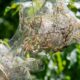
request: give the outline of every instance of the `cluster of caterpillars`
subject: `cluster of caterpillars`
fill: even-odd
[[[79,43],[80,41],[80,20],[76,18],[76,17],[69,9],[66,4],[64,0],[57,0],[53,2],[47,1],[46,3],[38,13],[39,14],[35,14],[35,16],[29,17],[27,13],[24,12],[28,10],[26,9],[29,7],[24,7],[24,4],[22,4],[20,14],[20,25],[23,29],[24,33],[25,37],[22,44],[24,50],[29,51],[35,51],[33,52],[40,50],[49,49],[49,48],[54,50],[57,51],[55,50],[60,50],[64,47],[69,45],[73,43]],[[46,5],[50,5],[51,7],[50,9],[49,6]]]

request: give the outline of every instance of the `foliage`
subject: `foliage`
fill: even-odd
[[[40,52],[38,57],[43,60],[45,67],[43,71],[35,73],[33,74],[35,75],[37,79],[35,80],[80,80],[80,44],[73,44],[65,48],[61,51],[55,52],[51,51],[49,52],[42,51],[44,52]],[[15,31],[18,25],[18,18],[19,20],[18,16],[19,6],[11,0],[0,0],[0,12],[1,10],[0,15],[0,38],[4,39],[5,38],[11,38]],[[76,16],[76,12],[77,13],[79,9],[73,4],[69,4],[68,6],[75,14]],[[9,46],[8,43],[8,41],[6,40],[2,41],[1,39],[0,42],[1,43],[2,43],[8,46]],[[30,15],[32,15],[32,9],[31,7],[29,11]],[[39,4],[39,8],[36,9],[38,9],[42,6],[40,5]],[[26,56],[30,57],[29,54]],[[40,2],[35,2],[38,3]],[[73,1],[75,0],[71,0]],[[36,6],[38,6],[37,4]],[[79,15],[78,17],[80,17]],[[36,13],[36,10],[35,11]]]
[[[9,39],[7,39],[1,40],[0,38],[0,44],[2,44],[8,47],[9,48],[10,48],[9,41]]]
[[[7,1],[3,0],[0,0],[0,38],[4,39],[5,38],[11,38],[15,31],[18,25],[18,18],[19,20],[18,15],[19,8],[17,4],[13,3],[13,0],[5,0]]]
[[[73,44],[69,46],[68,47],[63,49],[63,51],[59,52],[61,51],[56,52],[50,51],[51,52],[47,52],[47,56],[43,50],[43,52],[41,52],[41,54],[45,54],[43,57],[41,57],[44,62],[45,66],[45,70],[43,71],[43,75],[42,73],[36,76],[40,79],[37,80],[80,80],[80,75],[79,77],[80,71],[80,56],[79,58],[80,54],[80,44]]]

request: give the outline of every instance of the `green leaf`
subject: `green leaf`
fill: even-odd
[[[28,15],[30,16],[34,16],[41,8],[43,4],[40,0],[32,0],[33,2],[32,8],[31,6],[30,9],[28,11]]]

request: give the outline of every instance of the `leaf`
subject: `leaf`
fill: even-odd
[[[56,54],[58,65],[58,73],[61,73],[62,72],[64,68],[63,67],[63,63],[61,55],[61,52],[57,52]]]
[[[32,6],[33,7],[29,7],[31,8],[28,10],[28,15],[30,16],[34,16],[41,8],[43,4],[40,0],[31,0],[33,1]]]

